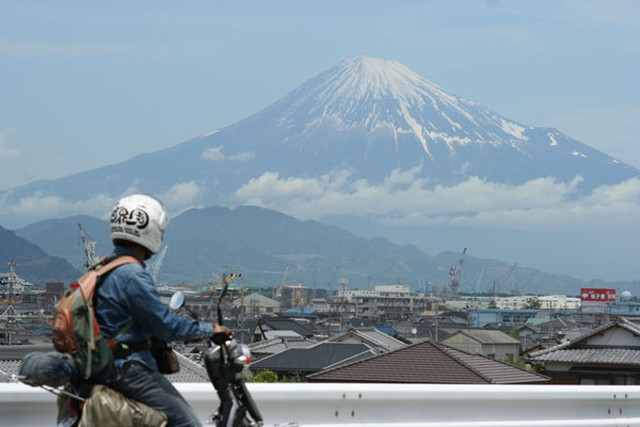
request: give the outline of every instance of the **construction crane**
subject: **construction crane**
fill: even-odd
[[[508,282],[518,264],[519,263],[515,263],[511,268],[505,279],[505,285],[507,285],[508,287],[509,283]],[[517,280],[515,286],[516,287],[511,287],[510,290],[513,295],[515,295],[519,293],[518,287],[517,284]]]
[[[479,275],[477,279],[471,284],[472,286],[472,294],[475,295],[477,294],[478,290],[480,287],[483,276],[485,271],[485,267],[483,266]]]
[[[165,245],[158,255],[152,262],[148,262],[147,266],[147,270],[153,281],[155,284],[157,281],[157,276],[164,259],[169,245]]]
[[[87,240],[81,223],[78,223],[79,232],[84,251],[85,257],[85,261],[84,266],[88,269],[92,267],[97,264],[99,260],[96,254],[96,241],[92,240]]]
[[[450,286],[453,294],[457,294],[459,286],[459,277],[462,271],[463,266],[467,248],[464,248],[461,256],[458,262],[451,267],[449,272],[450,280]]]

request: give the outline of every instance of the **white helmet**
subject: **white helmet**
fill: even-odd
[[[152,196],[141,194],[137,194],[123,197],[115,207],[111,215],[110,224],[110,230],[112,241],[121,240],[132,242],[142,246],[153,254],[157,253],[160,249],[162,243],[164,231],[168,224],[168,217],[162,204],[159,200]]]

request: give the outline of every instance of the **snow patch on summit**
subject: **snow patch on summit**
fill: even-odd
[[[503,131],[508,134],[512,135],[519,139],[527,141],[529,139],[524,134],[525,128],[514,123],[508,121],[504,119],[500,119],[501,126]]]
[[[474,143],[512,146],[513,140],[527,141],[526,131],[530,128],[517,124],[490,111],[475,102],[456,96],[417,74],[399,62],[377,58],[359,57],[345,60],[336,67],[318,75],[295,90],[275,104],[274,108],[281,107],[275,120],[280,128],[295,131],[298,135],[307,136],[322,128],[339,131],[363,129],[371,135],[383,127],[390,128],[394,135],[394,144],[399,144],[398,135],[412,135],[430,157],[434,144],[446,144],[450,151],[455,151],[456,145]]]

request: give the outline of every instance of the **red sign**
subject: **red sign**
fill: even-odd
[[[616,289],[596,288],[581,288],[581,301],[606,302],[616,302]]]

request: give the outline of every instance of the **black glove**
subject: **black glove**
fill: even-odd
[[[222,345],[227,341],[233,338],[233,331],[225,326],[221,326],[217,324],[214,324],[214,333],[212,339],[215,344]]]

